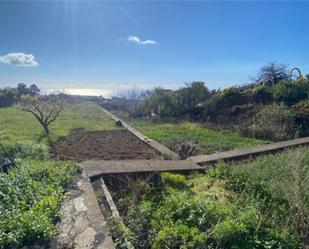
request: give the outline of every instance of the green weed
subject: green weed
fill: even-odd
[[[50,239],[57,233],[54,224],[55,220],[59,217],[59,213],[60,203],[64,195],[64,188],[72,179],[77,170],[74,164],[69,162],[63,162],[41,161],[33,160],[31,161],[22,161],[17,168],[10,170],[9,174],[0,174],[0,211],[1,215],[0,224],[0,248],[6,248],[28,244],[35,241],[45,241]]]
[[[202,125],[185,121],[172,121],[146,120],[137,119],[131,120],[131,124],[147,136],[165,145],[176,152],[180,144],[183,143],[191,144],[196,147],[199,154],[209,154],[217,151],[221,151],[258,145],[267,143],[266,141],[248,138],[243,137],[236,133],[225,131],[218,131],[210,129]]]

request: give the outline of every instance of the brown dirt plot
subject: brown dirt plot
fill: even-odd
[[[50,146],[50,153],[52,157],[62,160],[69,160],[82,161],[94,159],[109,160],[141,159],[152,159],[159,156],[158,152],[129,132],[125,130],[88,131],[84,129],[73,129],[69,135],[60,139]]]

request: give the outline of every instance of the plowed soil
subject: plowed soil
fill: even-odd
[[[58,140],[58,141],[51,145],[50,150],[51,157],[63,160],[67,160],[82,161],[94,159],[99,160],[114,160],[137,159],[152,159],[159,156],[158,152],[126,130],[117,130],[95,131],[87,131],[83,129],[73,129],[71,134]]]

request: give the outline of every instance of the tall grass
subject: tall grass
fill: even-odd
[[[259,200],[263,207],[270,214],[263,219],[276,223],[279,228],[297,232],[304,248],[309,248],[309,148],[299,148],[278,154],[260,157],[255,160],[234,165],[221,165],[212,172],[220,172],[228,182],[227,186],[233,190],[247,197],[244,201],[251,199]]]

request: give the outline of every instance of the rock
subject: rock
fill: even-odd
[[[88,228],[78,235],[74,240],[74,249],[92,249],[94,245],[96,232],[93,228],[89,227]]]
[[[120,127],[119,128],[123,127],[123,125],[121,121],[119,120],[118,119],[115,123],[116,127]]]
[[[61,221],[57,226],[59,234],[56,239],[57,240],[55,249],[113,249],[115,248],[107,226],[106,222],[98,204],[93,188],[88,178],[84,175],[74,185],[74,189],[70,190],[62,204],[61,211],[62,214]]]

